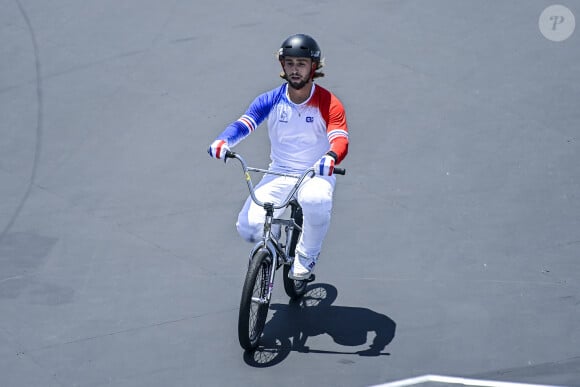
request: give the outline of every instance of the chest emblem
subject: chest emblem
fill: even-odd
[[[282,106],[278,106],[278,121],[284,123],[288,123],[291,117],[291,110],[288,106],[280,105]]]

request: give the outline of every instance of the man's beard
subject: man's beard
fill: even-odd
[[[302,88],[308,84],[309,80],[303,80],[296,82],[297,81],[292,81],[288,75],[286,77],[289,84],[293,89],[298,90],[302,89]]]

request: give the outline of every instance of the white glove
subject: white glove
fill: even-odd
[[[215,140],[209,147],[208,152],[211,157],[218,159],[222,159],[226,162],[226,153],[230,150],[227,144],[224,140]]]
[[[319,161],[314,164],[314,167],[316,175],[326,176],[330,176],[332,175],[334,170],[335,160],[332,156],[328,155],[324,155]]]

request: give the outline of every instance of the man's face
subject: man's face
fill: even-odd
[[[308,58],[294,57],[286,57],[283,61],[283,68],[285,73],[287,77],[288,82],[291,87],[297,90],[301,89],[311,81],[311,75],[313,64],[312,59]]]

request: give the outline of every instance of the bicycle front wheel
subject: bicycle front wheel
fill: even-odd
[[[257,347],[265,325],[269,306],[269,302],[266,298],[268,290],[268,285],[271,271],[273,268],[272,258],[268,250],[263,249],[257,251],[251,262],[247,272],[244,284],[240,303],[238,325],[238,336],[241,347],[246,350],[253,350]]]

